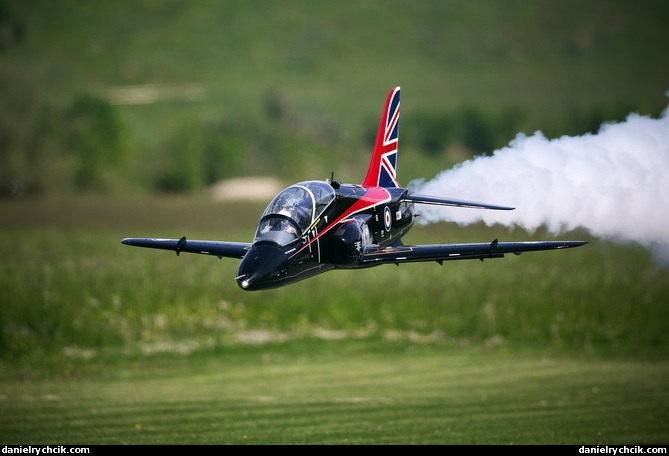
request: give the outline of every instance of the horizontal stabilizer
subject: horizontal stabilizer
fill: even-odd
[[[503,210],[512,210],[516,208],[512,207],[502,206],[475,202],[446,198],[415,193],[409,193],[404,199],[408,201],[412,201],[416,203],[449,206],[471,208]]]
[[[227,242],[192,240],[188,240],[184,237],[179,239],[125,238],[121,242],[126,245],[175,251],[177,255],[181,252],[196,253],[217,256],[217,257],[242,258],[251,246],[251,243]]]

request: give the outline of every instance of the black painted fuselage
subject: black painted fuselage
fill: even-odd
[[[400,239],[413,225],[415,218],[413,202],[403,199],[408,190],[403,188],[366,188],[359,185],[343,184],[336,182],[308,181],[290,187],[278,195],[269,205],[262,217],[253,244],[240,263],[237,276],[238,285],[247,290],[260,290],[280,287],[337,268],[352,269],[372,266],[359,262],[359,258],[367,247],[377,248],[400,244]]]

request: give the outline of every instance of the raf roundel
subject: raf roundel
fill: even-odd
[[[384,210],[384,220],[385,228],[388,232],[391,229],[392,219],[390,208],[387,205]]]

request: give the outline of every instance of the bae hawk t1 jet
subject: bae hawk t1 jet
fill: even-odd
[[[511,210],[515,208],[420,194],[402,187],[396,179],[400,109],[400,87],[390,90],[385,104],[370,164],[364,181],[360,184],[348,184],[335,181],[308,181],[297,183],[280,192],[269,204],[260,218],[253,242],[230,242],[176,239],[127,238],[120,241],[126,245],[185,252],[241,259],[235,279],[243,290],[263,290],[277,288],[335,269],[361,269],[387,264],[433,261],[441,263],[452,260],[500,258],[509,253],[570,248],[585,245],[584,241],[497,242],[465,244],[405,245],[401,239],[411,228],[416,218],[414,204],[426,204],[497,210]]]

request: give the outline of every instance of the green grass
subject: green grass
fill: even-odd
[[[512,353],[392,344],[376,350],[364,343],[343,341],[323,344],[271,345],[256,349],[222,351],[213,356],[165,360],[138,360],[101,377],[22,382],[0,382],[2,412],[0,438],[6,444],[396,444],[665,444],[669,430],[669,394],[666,383],[669,367],[666,362],[583,360]]]
[[[91,198],[0,201],[0,330],[0,441],[17,444],[162,443],[477,443],[662,444],[669,437],[668,354],[669,271],[656,267],[646,249],[594,239],[585,232],[565,233],[558,238],[591,240],[579,249],[512,256],[498,260],[388,266],[359,271],[334,271],[281,289],[264,292],[244,292],[234,283],[237,261],[127,247],[118,242],[125,236],[148,236],[250,241],[262,205],[219,204],[200,198]],[[465,242],[548,238],[545,234],[476,225],[465,228],[440,224],[414,228],[407,238],[411,242]]]
[[[665,354],[669,346],[666,325],[669,270],[657,268],[645,249],[592,239],[592,243],[579,249],[511,256],[502,260],[450,262],[441,267],[434,263],[382,267],[361,271],[334,271],[292,286],[261,293],[247,293],[234,283],[237,261],[192,255],[176,256],[167,252],[130,248],[119,243],[123,237],[179,237],[185,234],[190,238],[250,241],[260,207],[243,208],[185,199],[119,200],[106,198],[53,202],[6,202],[3,207],[7,221],[0,248],[4,260],[0,272],[3,306],[1,313],[6,355],[20,359],[43,353],[38,347],[52,347],[51,354],[73,345],[100,351],[113,344],[128,344],[141,352],[154,345],[169,347],[191,337],[189,344],[209,348],[254,336],[274,340],[294,340],[330,331],[342,337],[422,339],[459,344],[475,343],[545,345],[558,349],[614,350],[626,353]],[[467,228],[441,224],[414,228],[406,240],[415,243],[531,239],[542,239],[546,236],[477,225]],[[586,232],[561,234],[564,239],[590,239]]]

